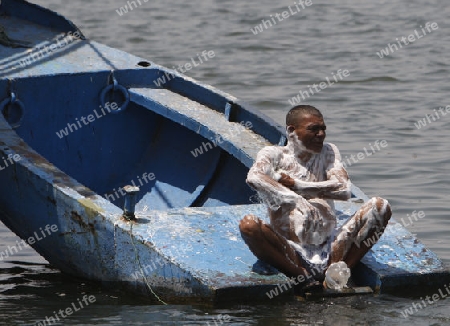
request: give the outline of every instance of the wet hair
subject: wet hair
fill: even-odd
[[[290,109],[286,116],[286,126],[293,125],[291,126],[296,126],[298,123],[300,118],[305,115],[313,115],[319,117],[323,119],[323,116],[321,112],[316,108],[312,106],[308,105],[297,105]]]

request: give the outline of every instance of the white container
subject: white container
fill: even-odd
[[[350,277],[351,273],[345,262],[341,261],[340,262],[334,263],[329,266],[325,274],[325,282],[327,287],[331,289],[337,290],[341,290],[346,287],[348,280]]]

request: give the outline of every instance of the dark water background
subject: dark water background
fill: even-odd
[[[449,135],[450,115],[440,114],[438,119],[419,129],[413,124],[436,109],[450,105],[448,80],[450,57],[450,4],[445,1],[314,1],[312,5],[256,35],[249,29],[294,5],[293,1],[268,1],[193,0],[188,2],[168,0],[141,1],[142,5],[121,16],[115,11],[128,3],[122,0],[88,1],[34,0],[68,17],[91,39],[134,54],[169,67],[188,62],[204,50],[214,50],[215,57],[187,72],[188,76],[227,92],[249,103],[282,124],[289,105],[288,100],[310,85],[324,81],[339,69],[348,69],[350,76],[312,96],[306,102],[323,110],[328,128],[328,140],[338,145],[344,158],[370,148],[376,140],[387,140],[388,146],[348,167],[353,182],[369,196],[380,195],[390,200],[397,221],[414,211],[423,211],[426,216],[407,228],[448,264],[450,260],[450,241],[448,216],[450,181]],[[411,307],[414,299],[383,295],[377,296],[327,299],[311,303],[281,303],[233,305],[214,307],[191,305],[157,306],[143,300],[65,276],[48,266],[42,258],[29,248],[0,263],[0,325],[31,324],[71,305],[85,294],[96,296],[96,302],[63,320],[61,324],[110,325],[270,325],[450,325],[449,300],[441,300],[405,319],[400,312]],[[381,59],[376,53],[402,37],[413,34],[415,30],[423,37]],[[3,226],[0,230],[0,251],[18,239]],[[421,29],[428,22],[436,22],[439,28],[424,35]],[[228,321],[220,324],[218,316],[227,316]]]

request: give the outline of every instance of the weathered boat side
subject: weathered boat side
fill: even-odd
[[[141,213],[136,223],[122,220],[122,210],[94,193],[63,173],[26,145],[1,118],[0,129],[2,137],[0,148],[3,155],[18,154],[23,159],[13,168],[0,175],[3,184],[14,184],[13,189],[0,188],[1,207],[9,207],[8,213],[2,210],[2,217],[5,224],[23,239],[31,237],[46,224],[58,225],[58,233],[46,236],[32,246],[56,267],[67,273],[107,283],[120,283],[139,292],[148,294],[149,286],[164,299],[173,301],[190,300],[215,301],[230,298],[226,293],[234,288],[248,289],[254,300],[261,297],[270,284],[286,283],[287,279],[284,275],[264,277],[251,273],[249,266],[254,259],[237,236],[235,222],[246,212],[262,213],[259,204],[240,207],[232,206],[210,209],[204,212],[199,208],[185,208],[181,210]],[[229,256],[233,243],[239,256]],[[215,226],[217,230],[213,233],[203,231]],[[221,223],[226,223],[226,229],[219,230]],[[19,205],[24,197],[28,205]],[[223,259],[229,262],[224,270]],[[182,236],[181,238],[173,237],[175,233]],[[209,223],[205,230],[204,223]],[[211,216],[209,222],[206,216]]]

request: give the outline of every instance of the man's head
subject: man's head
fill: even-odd
[[[323,116],[319,110],[312,106],[308,105],[297,105],[290,110],[286,116],[286,128],[289,140],[295,144],[299,140],[305,149],[318,154],[322,149],[324,140],[326,136],[326,127],[323,120]]]

